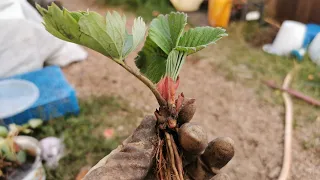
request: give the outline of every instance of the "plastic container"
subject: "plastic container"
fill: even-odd
[[[320,25],[314,24],[308,24],[306,25],[307,27],[306,33],[303,45],[303,47],[307,47],[313,40],[315,37],[320,31]]]
[[[320,66],[320,33],[318,33],[318,34],[313,40],[310,45],[308,50],[309,56],[313,62],[314,62],[318,65]]]
[[[268,53],[279,55],[290,55],[290,53],[294,50],[299,49],[303,47],[304,40],[306,32],[306,25],[302,23],[294,21],[284,21],[275,39],[272,44],[268,44],[263,46],[263,50]]]
[[[17,171],[13,174],[8,177],[8,180],[45,180],[46,178],[45,170],[44,170],[41,159],[41,152],[40,145],[38,140],[32,137],[28,136],[17,136],[13,139],[18,145],[20,148],[31,151],[36,153],[36,157],[35,160],[30,169],[21,169]]]
[[[231,13],[232,5],[232,0],[209,0],[208,11],[208,20],[210,25],[216,27],[225,27],[225,29],[228,25]]]
[[[17,114],[24,111],[30,107],[37,100],[39,96],[39,91],[38,89],[32,82],[23,80],[9,79],[11,80],[4,80],[0,81],[0,119],[3,119]]]
[[[12,77],[9,79],[22,79],[30,81],[34,83],[38,88],[40,92],[40,95],[37,101],[27,110],[23,112],[9,118],[4,119],[4,123],[9,124],[14,123],[19,124],[24,124],[29,120],[33,118],[39,118],[45,120],[49,120],[55,118],[64,116],[68,114],[75,114],[75,115],[79,113],[79,107],[75,91],[69,84],[66,80],[61,70],[58,66],[50,66],[43,69],[36,71]]]
[[[176,10],[186,12],[190,12],[198,10],[200,6],[203,1],[204,0],[170,0],[173,5],[174,6]]]
[[[304,48],[300,48],[302,49],[293,50],[291,53],[291,55],[297,59],[298,61],[302,61],[306,52],[306,49]]]

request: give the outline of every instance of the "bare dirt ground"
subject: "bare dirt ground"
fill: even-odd
[[[238,82],[230,81],[226,80],[222,75],[215,71],[217,67],[207,60],[188,61],[183,68],[181,75],[181,85],[179,91],[182,91],[188,97],[192,97],[197,99],[197,110],[194,120],[204,126],[207,130],[210,139],[220,136],[229,136],[235,141],[236,153],[234,159],[222,170],[229,174],[232,180],[254,180],[275,179],[278,177],[282,163],[283,151],[284,108],[281,106],[275,106],[259,100],[253,89],[247,87]],[[152,113],[157,106],[156,101],[151,92],[140,82],[119,66],[114,63],[109,59],[93,51],[89,50],[89,59],[63,69],[70,83],[76,88],[79,97],[84,98],[105,94],[110,95],[119,96],[129,101],[131,106],[141,109],[147,114]],[[290,180],[316,180],[320,179],[320,158],[319,153],[313,149],[306,150],[302,148],[301,141],[312,131],[319,131],[320,127],[320,120],[317,120],[314,124],[294,129],[293,152],[293,163],[290,176]],[[108,8],[95,5],[93,1],[79,0],[63,0],[64,6],[70,10],[86,10],[87,8],[102,13],[106,12]],[[225,54],[229,52],[227,47],[225,51],[219,51],[219,54],[212,54],[212,58],[226,58]],[[128,59],[129,65],[134,66],[133,58],[137,55],[133,53]],[[133,17],[127,17],[129,25],[132,23]]]

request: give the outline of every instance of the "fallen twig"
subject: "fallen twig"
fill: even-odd
[[[277,86],[274,82],[270,81],[264,81],[264,85],[265,84],[270,87],[272,88],[281,90],[287,92],[287,93],[300,99],[303,100],[308,103],[313,105],[320,106],[320,101],[317,100],[298,91],[291,89],[287,87],[281,87]]]
[[[290,170],[291,163],[292,159],[292,149],[291,151],[292,145],[292,131],[293,111],[293,107],[292,100],[288,92],[286,91],[282,93],[284,101],[286,113],[285,114],[285,124],[284,143],[284,150],[283,163],[280,175],[279,176],[278,180],[286,180],[288,177]],[[290,72],[286,77],[283,84],[282,89],[288,89],[290,83],[292,79],[292,72]]]

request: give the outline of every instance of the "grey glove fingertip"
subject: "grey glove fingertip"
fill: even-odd
[[[219,137],[209,143],[205,151],[201,156],[201,158],[206,165],[211,168],[220,169],[223,167],[233,158],[234,154],[234,142],[231,138],[227,137]]]
[[[190,163],[196,160],[200,154],[204,151],[208,144],[207,136],[206,132],[202,127],[195,123],[185,123],[179,128],[178,135],[179,142],[182,148],[183,156],[184,157],[183,162],[183,166],[187,166]]]
[[[199,155],[204,151],[208,144],[207,135],[205,130],[199,125],[195,123],[184,123],[180,128],[178,132],[180,145],[181,145],[183,149],[189,153],[196,155]]]
[[[234,143],[232,139],[231,138],[221,137],[223,138],[218,138],[210,142],[202,155],[198,157],[195,161],[186,166],[185,169],[189,178],[193,180],[205,180],[212,179],[213,177],[217,179],[217,178],[221,177],[222,178],[226,176],[222,175],[218,175],[221,173],[220,170],[223,167],[231,160],[234,155]]]

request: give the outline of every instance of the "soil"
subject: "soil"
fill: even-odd
[[[276,179],[278,176],[281,168],[283,155],[284,115],[284,109],[281,105],[275,106],[260,100],[255,93],[254,88],[250,88],[238,82],[232,81],[228,81],[223,75],[216,71],[217,68],[210,61],[202,60],[190,60],[185,64],[181,74],[181,78],[179,91],[184,92],[185,96],[197,99],[197,111],[193,120],[203,125],[206,129],[210,140],[219,136],[230,136],[235,142],[236,153],[234,159],[222,170],[226,173],[234,180],[238,179],[243,180],[253,180]],[[66,76],[69,81],[76,89],[79,97],[84,98],[106,94],[121,97],[129,101],[131,106],[141,109],[147,114],[151,114],[157,107],[156,100],[148,88],[118,65],[102,55],[89,49],[89,58],[82,62],[71,65],[63,69]],[[319,132],[320,126],[320,119],[314,123],[300,126],[294,130],[293,145],[293,162],[289,179],[294,180],[315,180],[320,179],[320,151],[313,149],[304,149],[301,143],[309,135],[313,132]],[[84,10],[88,9],[104,13],[111,8],[94,4],[94,0],[62,0],[64,6],[71,10]],[[226,58],[226,52],[220,52],[217,54],[212,54],[211,58]],[[132,53],[127,60],[129,64],[133,67],[135,66],[133,60],[137,53]],[[132,26],[133,16],[127,17],[128,22],[128,26]]]

